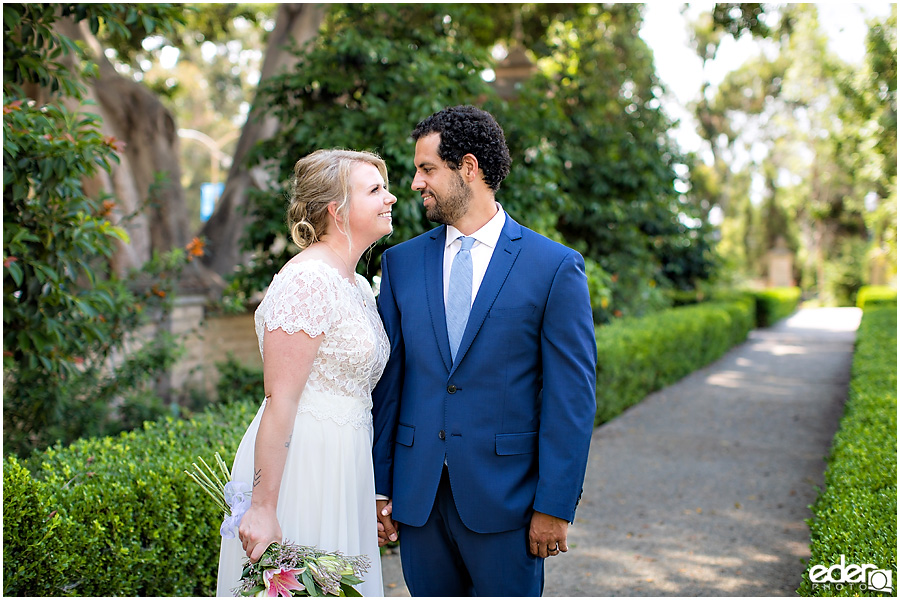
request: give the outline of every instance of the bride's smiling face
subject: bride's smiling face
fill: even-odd
[[[379,171],[374,165],[363,162],[356,162],[351,170],[349,181],[351,190],[348,216],[352,238],[367,246],[392,233],[392,220],[391,209],[397,198],[388,191],[386,182]]]

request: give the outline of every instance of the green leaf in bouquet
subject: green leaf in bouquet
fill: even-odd
[[[352,585],[347,584],[342,581],[341,584],[341,591],[340,596],[347,597],[362,597],[361,593],[356,590]]]
[[[301,575],[302,582],[311,596],[317,597],[321,595],[310,571],[311,570],[306,569]]]
[[[260,593],[265,591],[265,586],[261,584],[241,592],[241,596],[251,597],[256,596]]]

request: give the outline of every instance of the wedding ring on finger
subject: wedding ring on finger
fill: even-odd
[[[559,547],[558,543],[552,548],[550,548],[548,544],[548,552],[550,552],[559,551]]]

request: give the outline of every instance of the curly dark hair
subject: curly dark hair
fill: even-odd
[[[482,171],[485,183],[495,192],[499,189],[501,183],[510,172],[511,159],[502,128],[490,113],[476,107],[466,105],[444,108],[421,121],[412,132],[413,139],[417,140],[433,133],[439,133],[441,137],[438,152],[439,157],[452,168],[459,169],[462,165],[462,159],[465,154],[471,154],[475,156]]]

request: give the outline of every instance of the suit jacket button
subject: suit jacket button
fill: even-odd
[[[453,394],[457,391],[458,388],[454,385],[452,384],[447,387],[447,389],[448,393]]]
[[[444,430],[440,430],[439,435],[439,439],[444,440],[445,440],[445,432]]]

